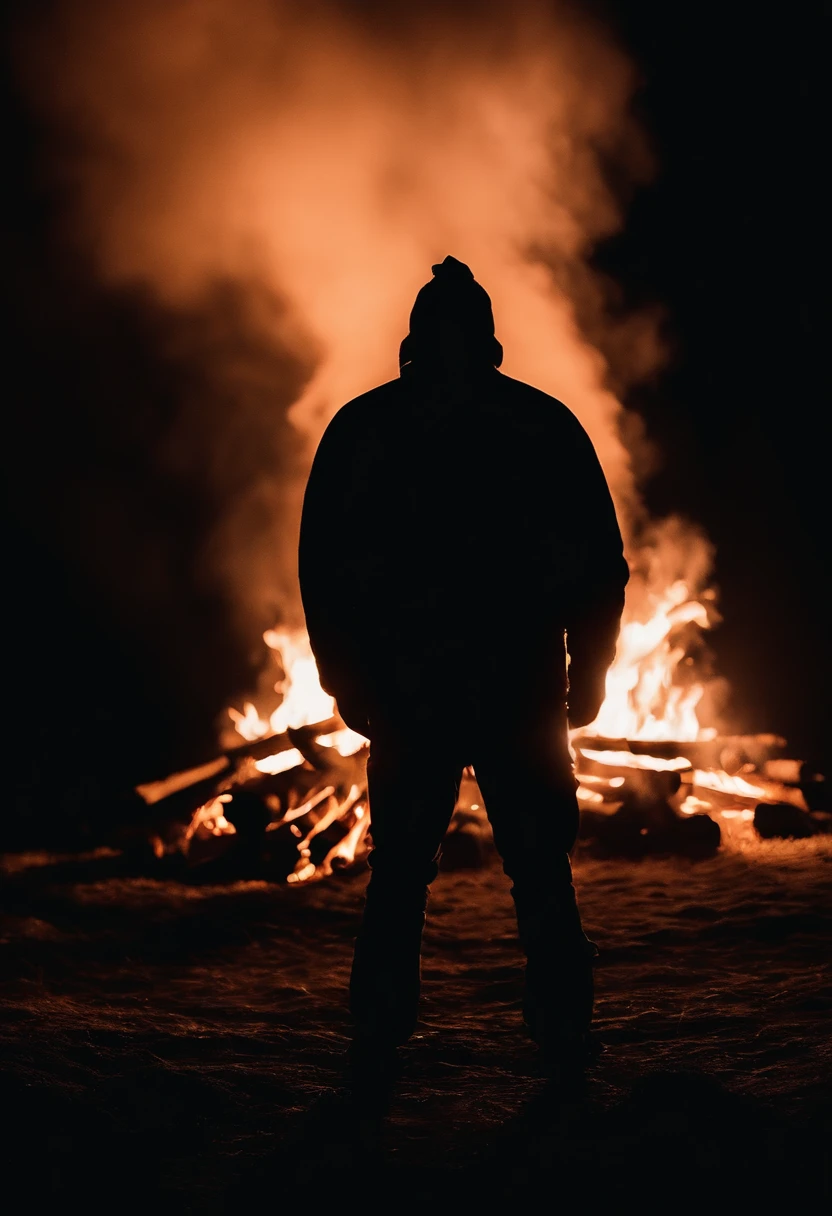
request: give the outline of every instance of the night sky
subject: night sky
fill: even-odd
[[[611,26],[641,72],[635,108],[652,141],[659,173],[630,199],[626,230],[596,249],[594,263],[617,284],[619,309],[658,305],[671,357],[661,374],[627,393],[625,404],[642,416],[661,458],[644,487],[653,513],[679,512],[702,525],[716,547],[716,578],[724,620],[713,641],[719,669],[731,681],[737,728],[784,733],[794,753],[832,771],[828,731],[828,455],[820,360],[821,134],[819,6],[799,1],[778,10],[719,4],[609,3],[583,5]],[[224,343],[255,342],[246,318],[252,302],[238,284],[221,285],[200,313],[176,317],[140,291],[102,288],[64,239],[68,202],[58,175],[45,173],[72,135],[47,125],[19,84],[15,68],[24,5],[12,5],[7,19],[9,59],[5,80],[10,127],[3,201],[7,304],[6,409],[7,703],[14,787],[22,807],[21,835],[36,809],[53,808],[40,824],[82,820],[110,791],[211,756],[218,713],[254,685],[259,653],[256,629],[248,638],[225,627],[230,606],[194,574],[191,557],[235,486],[232,467],[220,494],[203,486],[197,470],[160,486],[153,455],[174,420],[195,401],[221,417],[231,390],[211,374],[211,356]],[[273,425],[284,427],[286,472],[297,468],[299,445],[283,414],[314,362],[268,350],[251,353],[273,371],[276,397]],[[253,409],[248,441],[256,452],[261,413]]]
[[[665,461],[648,485],[648,499],[655,512],[680,511],[701,522],[717,547],[716,568],[724,622],[714,641],[721,669],[733,684],[735,710],[748,729],[781,731],[801,754],[829,757],[827,692],[829,652],[827,623],[830,583],[827,482],[829,461],[821,367],[821,284],[817,282],[822,233],[819,43],[819,5],[801,3],[774,11],[708,3],[677,6],[640,3],[613,5],[619,31],[642,69],[641,114],[654,139],[662,171],[656,182],[635,199],[626,233],[598,256],[632,297],[663,302],[675,358],[654,389],[627,402],[642,413]]]

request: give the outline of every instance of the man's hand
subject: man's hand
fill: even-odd
[[[599,673],[594,673],[591,678],[577,676],[573,678],[570,664],[570,683],[567,697],[568,719],[570,727],[574,729],[586,726],[596,719],[604,700],[606,669]]]

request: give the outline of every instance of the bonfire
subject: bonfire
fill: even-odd
[[[743,825],[752,823],[759,836],[807,836],[830,829],[823,780],[786,754],[786,741],[775,734],[729,735],[699,720],[713,674],[704,634],[719,620],[713,590],[697,592],[678,578],[660,589],[644,585],[625,610],[615,658],[607,676],[605,698],[595,722],[571,735],[581,812],[581,838],[608,853],[680,852],[694,857],[712,854],[727,838],[741,842]],[[276,627],[263,635],[279,677],[273,686],[280,703],[268,714],[252,700],[227,712],[234,731],[225,733],[223,754],[212,763],[138,788],[151,817],[150,838],[157,858],[178,854],[195,863],[235,856],[234,871],[270,875],[296,884],[321,879],[361,862],[371,845],[371,816],[367,798],[368,740],[342,723],[333,699],[322,689],[307,635]],[[477,865],[484,859],[490,845],[490,829],[473,768],[466,770],[446,842],[446,855],[454,865]]]

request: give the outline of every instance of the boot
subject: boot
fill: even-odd
[[[551,950],[545,954],[534,950],[529,956],[525,974],[523,1018],[530,1036],[540,1047],[544,1069],[549,1076],[562,1079],[580,1074],[598,1053],[590,1032],[594,1000],[593,964],[599,952],[594,944],[584,937],[570,949]]]
[[[425,920],[425,912],[404,915],[391,912],[386,918],[365,912],[365,917],[356,942],[350,981],[350,1008],[355,1028],[355,1040],[370,1049],[386,1050],[402,1045],[412,1034],[417,1023],[421,981],[421,941]]]
[[[531,1038],[540,1046],[545,1066],[550,1075],[559,1071],[583,1068],[592,1056],[590,1031],[594,1001],[593,965],[599,951],[583,932],[574,893],[570,888],[559,902],[541,901],[539,896],[522,896],[516,888],[512,891],[516,907],[519,935],[527,960],[524,989],[523,1019]]]

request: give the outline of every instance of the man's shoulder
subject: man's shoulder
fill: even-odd
[[[375,417],[385,412],[399,401],[401,394],[401,382],[398,378],[377,386],[352,399],[340,407],[330,422],[330,426],[348,427],[352,425],[362,425],[370,421]]]
[[[562,401],[534,386],[501,373],[499,377],[500,393],[503,402],[517,415],[528,423],[548,428],[576,434],[583,432],[583,428],[577,417]]]

